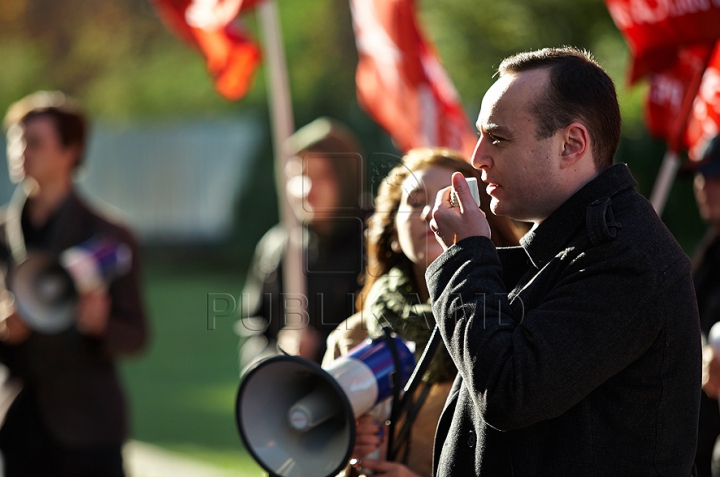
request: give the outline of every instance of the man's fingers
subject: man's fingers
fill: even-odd
[[[359,435],[372,435],[376,436],[381,434],[380,428],[379,424],[369,423],[371,424],[359,424],[359,422],[356,426],[356,433],[359,437]]]
[[[365,456],[374,452],[378,449],[379,445],[358,445],[356,444],[354,448],[353,455],[359,458]]]
[[[448,187],[442,189],[437,193],[432,215],[438,210],[444,208],[448,208],[450,205],[450,201],[451,197],[452,187],[448,186]]]
[[[4,341],[8,344],[13,345],[19,344],[26,340],[30,336],[31,332],[29,327],[19,315],[13,314],[2,322],[2,327],[0,327],[0,340]]]
[[[373,418],[368,419],[363,417],[357,420],[356,425],[356,442],[355,449],[361,456],[372,452],[380,446],[382,442],[384,428]]]
[[[458,198],[460,208],[462,212],[471,205],[476,209],[476,202],[471,192],[467,181],[461,172],[455,172],[452,177],[452,181],[453,187]]]

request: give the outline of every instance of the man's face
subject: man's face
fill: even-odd
[[[301,160],[302,172],[288,181],[288,192],[293,205],[293,209],[300,220],[311,222],[321,221],[337,216],[340,199],[340,190],[333,166],[332,159],[316,153],[308,153]]]
[[[720,227],[720,176],[715,175],[709,176],[704,176],[701,174],[696,174],[694,181],[694,188],[695,196],[700,214],[704,221],[716,227]]]
[[[21,178],[24,176],[33,178],[41,185],[60,180],[67,180],[71,178],[76,153],[74,148],[65,147],[62,143],[56,129],[54,120],[47,116],[39,116],[14,127],[13,135],[9,134],[8,157],[11,175]]]
[[[487,192],[491,198],[491,210],[497,215],[503,215],[522,221],[541,222],[565,200],[557,186],[559,166],[558,158],[562,151],[562,140],[558,133],[548,138],[537,139],[538,125],[532,107],[544,90],[549,79],[548,70],[540,69],[521,73],[504,75],[490,88],[484,97],[476,125],[479,137],[472,159],[473,166],[482,171],[482,180],[487,183]]]

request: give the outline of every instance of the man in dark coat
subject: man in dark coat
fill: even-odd
[[[77,104],[59,92],[38,92],[12,105],[6,117],[10,172],[14,179],[21,182],[10,204],[4,209],[0,222],[0,256],[3,314],[0,326],[0,358],[10,372],[9,383],[19,382],[21,390],[10,406],[0,431],[0,444],[6,477],[25,476],[124,476],[121,447],[128,435],[126,405],[115,363],[118,356],[141,352],[146,342],[146,322],[139,286],[139,262],[137,245],[128,230],[102,217],[88,208],[73,189],[73,174],[83,155],[86,131],[85,116]],[[34,253],[41,252],[57,257],[64,251],[90,239],[125,244],[131,252],[130,270],[105,287],[78,288],[77,304],[70,327],[32,328],[39,320],[28,313],[33,307],[14,306],[11,291],[21,285],[14,275],[17,266]]]
[[[700,333],[690,262],[647,201],[634,190],[635,182],[625,164],[611,165],[620,135],[620,114],[613,82],[588,54],[568,47],[520,54],[502,61],[499,78],[485,95],[477,122],[479,137],[472,164],[482,172],[494,213],[535,224],[516,249],[495,249],[485,217],[475,206],[462,175],[452,177],[461,206],[450,206],[451,188],[440,191],[429,223],[446,250],[428,269],[426,277],[440,331],[459,372],[436,431],[435,475],[530,476],[602,476],[691,475],[696,445],[701,366]]]

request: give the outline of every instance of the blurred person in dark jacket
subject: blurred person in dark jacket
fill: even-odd
[[[306,282],[306,299],[308,325],[300,329],[289,329],[292,311],[285,298],[283,282],[283,265],[287,244],[287,232],[280,223],[266,233],[257,245],[241,299],[240,311],[246,315],[237,324],[236,329],[241,336],[240,368],[261,356],[276,353],[279,339],[284,350],[320,362],[325,352],[327,335],[354,310],[354,293],[360,289],[358,278],[363,269],[363,236],[365,212],[362,207],[363,183],[363,160],[359,143],[352,133],[338,121],[322,117],[301,128],[290,137],[285,145],[291,158],[285,172],[287,182],[286,193],[293,212],[303,226],[303,271]]]
[[[720,135],[710,140],[699,161],[690,165],[688,169],[694,172],[694,192],[700,215],[709,227],[695,254],[694,277],[702,333],[703,353],[703,392],[701,396],[700,414],[696,462],[699,476],[704,477],[720,474],[718,467],[719,458],[713,459],[713,449],[720,432],[720,415],[718,399],[720,392],[720,350],[714,350],[708,343],[708,334],[713,325],[720,320]],[[711,471],[712,461],[715,468]]]
[[[128,436],[127,407],[116,365],[119,356],[139,353],[145,347],[147,338],[146,319],[139,287],[139,254],[134,238],[126,228],[92,210],[76,192],[73,183],[75,172],[83,159],[87,132],[87,118],[78,103],[62,93],[41,91],[24,98],[10,107],[5,118],[8,141],[8,157],[11,179],[20,183],[10,203],[3,209],[0,219],[0,256],[3,320],[0,324],[0,358],[9,371],[8,385],[14,383],[21,388],[7,411],[0,433],[0,449],[3,455],[6,476],[124,476],[121,446]],[[130,247],[131,268],[107,287],[78,292],[73,321],[68,328],[51,333],[31,327],[32,321],[20,311],[13,299],[13,271],[31,253],[44,252],[56,257],[65,250],[96,238],[112,240]]]

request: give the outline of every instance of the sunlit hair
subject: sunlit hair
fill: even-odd
[[[367,236],[367,264],[364,276],[364,285],[356,304],[359,311],[363,309],[364,299],[377,279],[395,267],[401,268],[416,280],[424,280],[424,277],[414,277],[412,263],[406,255],[392,251],[391,244],[396,235],[395,220],[401,202],[403,191],[402,186],[406,179],[415,172],[433,167],[439,167],[461,172],[465,177],[476,177],[481,185],[480,171],[476,170],[455,151],[444,148],[421,148],[411,150],[403,157],[401,163],[394,167],[380,185],[375,202],[375,213],[368,219]],[[481,207],[486,214],[492,230],[492,240],[498,246],[518,245],[518,234],[510,219],[496,216],[489,211],[489,198],[481,188]],[[429,198],[433,203],[435,198]]]
[[[610,77],[588,52],[570,47],[546,48],[541,50],[517,54],[502,61],[498,69],[500,76],[532,70],[547,68],[550,76],[549,86],[541,97],[531,106],[538,123],[538,138],[546,138],[575,121],[581,121],[587,128],[591,140],[596,169],[601,171],[612,165],[621,135],[621,116],[614,83]]]
[[[17,101],[10,106],[4,118],[3,127],[7,130],[18,124],[26,124],[36,118],[45,117],[51,118],[61,143],[65,148],[72,147],[77,148],[78,157],[75,166],[80,165],[84,156],[88,126],[87,117],[79,102],[59,91],[37,91]]]

